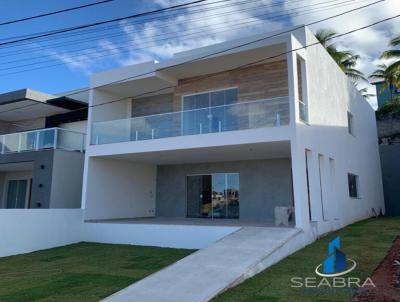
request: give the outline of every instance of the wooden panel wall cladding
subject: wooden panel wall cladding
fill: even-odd
[[[286,60],[266,63],[232,71],[224,72],[213,74],[209,77],[197,77],[180,80],[173,94],[167,94],[134,100],[132,102],[132,116],[142,116],[182,110],[182,96],[189,94],[234,87],[238,87],[238,97],[240,102],[265,99],[283,96],[288,96],[288,83],[287,64]]]
[[[214,74],[210,77],[197,77],[185,79],[179,81],[174,93],[174,111],[181,111],[181,101],[183,95],[234,87],[238,87],[238,95],[239,101],[248,101],[265,99],[283,96],[288,96],[288,81],[287,64],[286,60],[282,60],[258,65],[236,70]]]

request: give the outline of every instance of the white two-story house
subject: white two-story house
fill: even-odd
[[[82,201],[85,221],[134,224],[172,224],[184,227],[191,224],[210,225],[283,225],[297,228],[319,235],[361,219],[384,212],[378,145],[374,111],[321,45],[305,46],[316,43],[316,39],[307,26],[280,34],[274,33],[227,42],[177,54],[172,59],[162,62],[149,62],[94,74],[91,79],[87,140]]]

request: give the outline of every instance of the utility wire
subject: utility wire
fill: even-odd
[[[261,0],[244,0],[240,2],[230,2],[231,0],[218,0],[218,1],[203,3],[195,5],[190,6],[191,14],[198,13],[202,13],[211,10],[215,10],[239,4],[245,4],[249,3],[263,1]],[[111,30],[120,25],[118,24],[113,24],[105,26],[86,29],[82,29],[77,32],[58,33],[54,36],[50,37],[38,38],[39,41],[43,40],[46,41],[68,38],[72,36],[89,34],[107,30]],[[172,17],[183,15],[179,12],[175,11],[186,8],[184,7],[168,11],[169,14],[164,16],[158,16],[144,19],[141,17],[136,21],[132,21],[131,24],[142,24],[145,22],[156,20],[161,20],[164,18],[168,19]],[[9,37],[5,39],[0,39],[0,41],[20,38],[21,37],[26,37],[34,35],[38,35],[48,33],[53,33],[54,31],[49,31],[37,33],[29,35],[25,35],[19,36]],[[305,0],[284,0],[284,2],[273,3],[269,5],[265,5],[264,7],[269,7],[276,6],[282,4],[286,2],[296,2],[307,1]],[[18,47],[21,45],[31,44],[33,42],[27,41],[24,43],[22,42],[15,45],[4,46],[1,48]],[[220,5],[219,6],[213,5],[221,2],[228,2],[228,4]],[[207,7],[195,10],[191,9],[198,6],[205,6]]]
[[[49,42],[47,41],[69,38],[72,36],[76,36],[89,34],[116,29],[120,29],[120,24],[115,24],[103,27],[91,29],[90,32],[78,31],[80,32],[69,33],[62,36],[61,35],[52,37],[45,38],[44,42]],[[262,0],[248,0],[244,1],[221,6],[214,6],[210,8],[195,11],[191,10],[190,15],[202,14],[209,11],[209,10],[216,11],[222,8],[229,7],[233,5],[242,5],[251,4],[254,2],[264,1]],[[142,20],[134,21],[130,22],[129,25],[139,25],[144,26],[148,22],[156,21],[160,21],[163,19],[157,17]],[[234,14],[238,12],[236,10],[215,14],[207,14],[206,17],[194,19],[195,20],[205,20],[210,18],[230,14]],[[39,49],[44,46],[48,46],[52,47],[72,45],[71,41],[68,41],[68,44],[63,44],[66,42],[62,42],[57,44],[47,44],[36,47]],[[3,48],[19,47],[25,45],[34,44],[29,41],[25,43],[19,43],[15,45],[4,46]],[[78,40],[72,40],[72,42],[87,41],[91,38],[97,38],[106,37],[109,35],[107,34],[100,36],[88,37],[84,39]],[[269,8],[281,5],[283,2],[278,2],[270,5],[266,5],[262,6],[262,9]],[[14,54],[23,53],[23,51],[11,51],[2,54]],[[167,19],[177,16],[182,16],[181,13],[167,15]],[[163,21],[163,24],[169,24],[173,25],[180,22],[173,21],[171,22]],[[240,9],[240,12],[243,12],[254,9],[254,7]],[[290,2],[302,2],[307,0],[293,0]],[[25,51],[31,52],[30,51],[36,48],[31,48]],[[259,4],[256,4],[256,7],[259,7]],[[138,32],[139,30],[132,32]]]
[[[147,49],[154,47],[154,43],[167,40],[200,34],[205,31],[201,30],[190,33],[190,31],[186,31],[185,34],[176,36],[166,36],[167,33],[162,33],[153,37],[161,36],[164,38],[155,40],[154,39],[142,40],[141,41],[140,47],[136,48],[129,48],[128,50],[122,51],[118,50],[118,53],[109,54],[109,49],[101,50],[93,49],[98,46],[71,50],[70,52],[63,52],[62,55],[72,54],[75,52],[89,50],[84,53],[85,55],[96,54],[96,59],[104,57],[119,55],[126,52],[130,52],[134,50]],[[292,15],[292,13],[282,14],[281,15],[274,13],[267,13],[269,14],[255,15],[250,18],[242,19],[243,20],[250,19],[250,21],[237,23],[237,20],[233,20],[220,23],[215,23],[200,28],[204,29],[204,28],[212,26],[213,34],[229,31],[233,29],[239,29],[247,26],[251,23],[261,23],[267,21],[263,19],[253,20],[262,16],[267,16],[274,15],[268,21],[284,18]],[[339,8],[350,5],[355,5],[354,0],[347,0],[339,3],[333,4],[327,6],[301,11],[295,11],[295,15],[297,16],[314,13],[333,8]],[[35,65],[39,65],[43,63],[57,62],[59,60],[55,59],[53,60],[46,60],[0,69],[0,71]],[[29,61],[53,56],[51,55],[42,56],[32,57],[14,60],[6,62],[0,62],[0,65],[5,65],[13,63]],[[124,45],[120,43],[115,45],[117,48],[130,46],[130,43]],[[226,29],[227,23],[236,22],[233,26],[229,26],[229,29]],[[43,68],[63,65],[64,63],[41,67]],[[81,56],[78,54],[75,56],[69,56],[69,59]],[[370,0],[361,0],[357,3],[368,1],[372,1]],[[223,24],[223,26],[216,27],[214,26],[219,24]],[[214,31],[220,28],[226,30]],[[105,53],[105,55],[98,55],[101,53]],[[144,43],[141,42],[148,42],[149,44]],[[122,33],[123,35],[127,33]],[[332,0],[335,1],[339,0]]]
[[[209,0],[197,0],[185,3],[171,6],[163,8],[145,12],[139,13],[132,15],[107,20],[73,27],[42,33],[27,37],[4,42],[0,43],[0,46],[13,44],[24,41],[27,41],[39,38],[51,36],[56,34],[68,32],[91,27],[114,22],[131,19],[145,16],[159,13],[171,10],[176,9],[187,7],[193,4],[204,2]],[[222,1],[231,1],[229,0],[219,0]]]
[[[288,54],[321,44],[319,41],[300,47],[287,51],[274,55],[267,57],[241,65],[225,71],[223,72],[230,72],[238,69],[242,69],[248,67],[262,63],[269,60],[278,58]],[[122,101],[129,99],[133,99],[139,97],[145,96],[151,94],[168,89],[174,88],[177,85],[170,85],[172,86],[167,86],[160,89],[150,91],[136,95],[130,96],[107,102],[93,105],[89,105],[88,108],[92,108],[101,106]],[[381,20],[368,25],[351,30],[334,36],[327,39],[327,41],[348,35],[380,24],[400,17],[400,14],[387,18]],[[206,78],[208,78],[219,75],[217,74],[208,75],[196,77],[193,81],[197,81]],[[75,111],[79,111],[83,109],[78,109]],[[174,67],[173,65],[169,67]]]
[[[105,0],[97,2],[88,4],[70,8],[65,9],[51,12],[45,13],[38,15],[23,18],[14,20],[7,21],[0,23],[0,26],[8,25],[26,21],[35,19],[45,17],[62,13],[81,9],[85,8],[99,5],[115,1],[116,0]]]
[[[279,36],[283,34],[292,32],[305,26],[310,26],[356,11],[385,1],[386,0],[382,0],[366,5],[338,14],[331,16],[303,25],[295,27],[290,29],[248,42],[206,55],[166,67],[157,69],[153,71],[140,74],[105,84],[92,87],[85,89],[79,90],[69,94],[65,94],[64,96],[71,96],[80,93],[122,82],[147,75],[155,72],[165,70],[169,68],[180,66],[188,63],[197,61],[226,52],[275,37]],[[119,99],[98,104],[90,105],[86,108],[72,110],[69,112],[76,112],[105,105],[139,97],[176,87],[173,85],[159,89],[150,91],[136,95],[126,97]],[[238,66],[227,71],[239,69],[272,59],[316,45],[320,45],[320,41],[313,43],[275,55],[266,57],[260,60],[258,60]],[[328,39],[330,40],[350,34],[382,23],[400,17],[400,15],[395,15],[395,16],[387,18],[381,20],[359,28],[337,35]],[[25,108],[37,105],[37,103],[3,111],[0,114]],[[197,77],[196,80],[213,77],[215,74],[208,75]],[[47,116],[43,116],[44,119]]]

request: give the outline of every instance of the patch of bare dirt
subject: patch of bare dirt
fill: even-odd
[[[371,278],[376,287],[360,288],[355,294],[352,300],[354,302],[400,302],[400,235],[394,241],[392,246],[388,253],[380,264],[375,270],[370,278]]]

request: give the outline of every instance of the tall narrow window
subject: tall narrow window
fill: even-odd
[[[335,161],[333,158],[329,158],[329,178],[330,186],[329,195],[330,197],[328,203],[331,213],[331,218],[337,219],[339,214],[338,207],[338,201],[336,198],[336,189],[335,191],[336,185],[336,174]]]
[[[311,151],[306,149],[305,151],[305,155],[306,173],[307,191],[308,204],[309,212],[309,220],[312,221],[311,205],[310,192],[310,188],[309,171],[309,159],[311,156]]]
[[[358,175],[352,174],[353,173],[348,173],[348,180],[349,196],[352,198],[359,198],[359,179]]]
[[[347,112],[348,128],[348,133],[352,135],[354,135],[354,119],[353,115],[349,112]]]
[[[328,214],[327,216],[326,210],[327,210],[324,205],[325,200],[324,191],[324,180],[323,176],[324,166],[324,156],[321,154],[319,154],[318,157],[318,166],[319,178],[320,192],[321,208],[322,212],[322,216],[323,220],[327,219]]]
[[[305,62],[301,57],[297,56],[297,86],[299,109],[299,119],[305,122],[308,122],[308,103],[306,94],[305,77]]]

